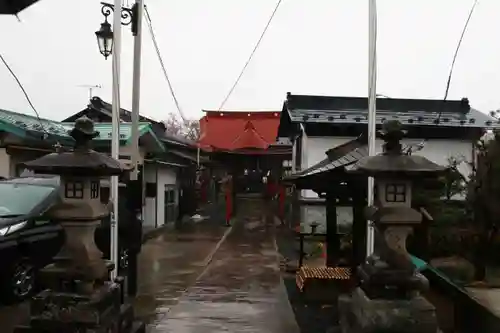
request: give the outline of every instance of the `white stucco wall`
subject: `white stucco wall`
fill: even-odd
[[[473,144],[468,141],[445,139],[431,139],[426,141],[424,148],[414,154],[424,156],[436,163],[447,166],[449,157],[463,157],[466,162],[462,163],[459,167],[459,171],[466,177],[469,177],[471,170],[467,162],[471,162],[473,158]],[[330,149],[354,139],[354,137],[313,137],[304,135],[302,144],[305,148],[302,153],[302,169],[310,167],[324,159],[326,156],[325,152]],[[318,232],[322,232],[326,226],[326,210],[324,206],[313,205],[301,205],[301,222],[303,230],[310,231],[310,223],[314,222],[319,223]],[[339,228],[348,228],[352,223],[352,207],[337,207],[337,220]],[[318,198],[317,194],[310,190],[302,190],[301,195],[305,198]],[[402,144],[419,144],[424,139],[404,139]],[[376,142],[376,149],[378,153],[382,151],[382,147],[383,141],[379,139]]]
[[[465,177],[469,177],[471,170],[467,162],[472,162],[473,156],[473,145],[470,141],[445,139],[430,139],[426,141],[423,149],[413,154],[424,156],[435,163],[443,165],[448,165],[448,159],[451,157],[459,157],[464,158],[466,162],[459,165],[459,170]],[[302,155],[306,157],[302,161],[302,169],[307,168],[323,160],[326,156],[325,152],[330,149],[354,139],[354,137],[313,137],[309,136],[305,139],[307,142],[307,151]],[[423,139],[405,139],[401,142],[405,145],[421,143]],[[376,149],[377,153],[382,152],[382,147],[383,141],[377,138],[376,143]],[[304,197],[312,197],[316,198],[318,196],[312,191],[308,190],[304,192]]]

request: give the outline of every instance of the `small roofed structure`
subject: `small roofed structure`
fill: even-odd
[[[366,236],[366,220],[363,214],[366,203],[366,183],[365,178],[348,172],[356,162],[368,155],[365,135],[360,137],[328,150],[324,159],[312,166],[302,171],[292,174],[284,179],[286,183],[291,184],[298,190],[311,190],[317,193],[320,198],[303,198],[294,203],[292,207],[292,219],[294,223],[300,223],[300,230],[301,247],[303,247],[302,242],[312,238],[306,230],[308,230],[306,212],[304,208],[309,205],[324,206],[326,218],[325,230],[323,235],[326,242],[326,267],[348,266],[355,268],[365,260]],[[347,221],[339,221],[340,211],[347,209],[351,211],[352,223],[349,227],[350,231],[346,233],[345,226],[341,223]],[[302,266],[302,252],[299,258],[299,266]],[[342,247],[341,244],[349,244],[348,248]],[[315,231],[315,239],[319,236]],[[347,241],[352,235],[352,241]]]
[[[422,213],[411,207],[412,189],[413,182],[425,178],[436,178],[447,171],[447,167],[439,165],[423,157],[403,154],[401,141],[404,135],[401,123],[395,119],[385,123],[380,134],[384,140],[383,153],[361,159],[350,169],[351,173],[375,177],[375,205],[366,209],[366,217],[373,222],[376,229],[376,245],[374,253],[357,269],[361,285],[352,294],[351,300],[344,304],[345,308],[341,322],[344,332],[374,331],[395,332],[438,332],[438,326],[434,307],[420,294],[428,288],[428,280],[417,271],[412,259],[406,248],[406,238],[422,220]]]

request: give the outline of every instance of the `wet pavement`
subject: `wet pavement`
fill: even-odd
[[[9,333],[13,332],[16,326],[26,322],[29,317],[29,305],[28,301],[23,303],[9,306],[3,305],[0,308],[0,325],[1,327],[0,332],[5,333]]]
[[[139,278],[138,295],[134,301],[136,315],[147,322],[154,322],[158,317],[162,318],[172,305],[177,304],[179,298],[189,286],[193,285],[198,277],[210,262],[217,247],[224,235],[231,230],[224,226],[223,212],[206,212],[211,218],[195,224],[191,223],[183,225],[181,229],[165,228],[155,237],[149,240],[143,245],[139,260]],[[0,333],[11,333],[16,326],[27,321],[29,317],[29,303],[24,303],[11,306],[0,306]]]
[[[180,230],[170,230],[150,240],[143,246],[138,263],[138,294],[134,301],[134,306],[137,317],[149,323],[162,318],[179,299],[189,286],[193,285],[199,276],[212,259],[217,248],[230,230],[218,221],[204,221],[199,223],[185,226]]]
[[[233,332],[258,333],[264,332],[275,333],[285,332],[290,333],[299,332],[280,273],[274,230],[274,226],[267,226],[263,214],[262,201],[246,199],[238,203],[238,216],[230,233],[215,254],[211,263],[201,274],[196,281],[180,298],[177,304],[164,314],[162,319],[159,315],[155,320],[150,321],[149,332],[160,333],[166,332],[185,333]]]

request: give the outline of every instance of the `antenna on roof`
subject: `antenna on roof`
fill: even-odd
[[[91,100],[93,96],[93,89],[99,89],[103,87],[100,85],[79,85],[76,87],[85,88],[89,90],[89,100]]]

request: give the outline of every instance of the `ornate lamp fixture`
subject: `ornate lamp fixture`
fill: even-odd
[[[111,25],[108,21],[108,17],[114,12],[114,5],[107,3],[102,2],[101,12],[105,18],[105,21],[101,25],[100,29],[95,32],[97,39],[99,50],[102,55],[107,59],[112,53],[113,47],[113,33]],[[122,7],[120,15],[121,15],[121,24],[125,26],[131,25],[131,29],[134,36],[136,36],[137,32],[137,3],[131,8]]]

